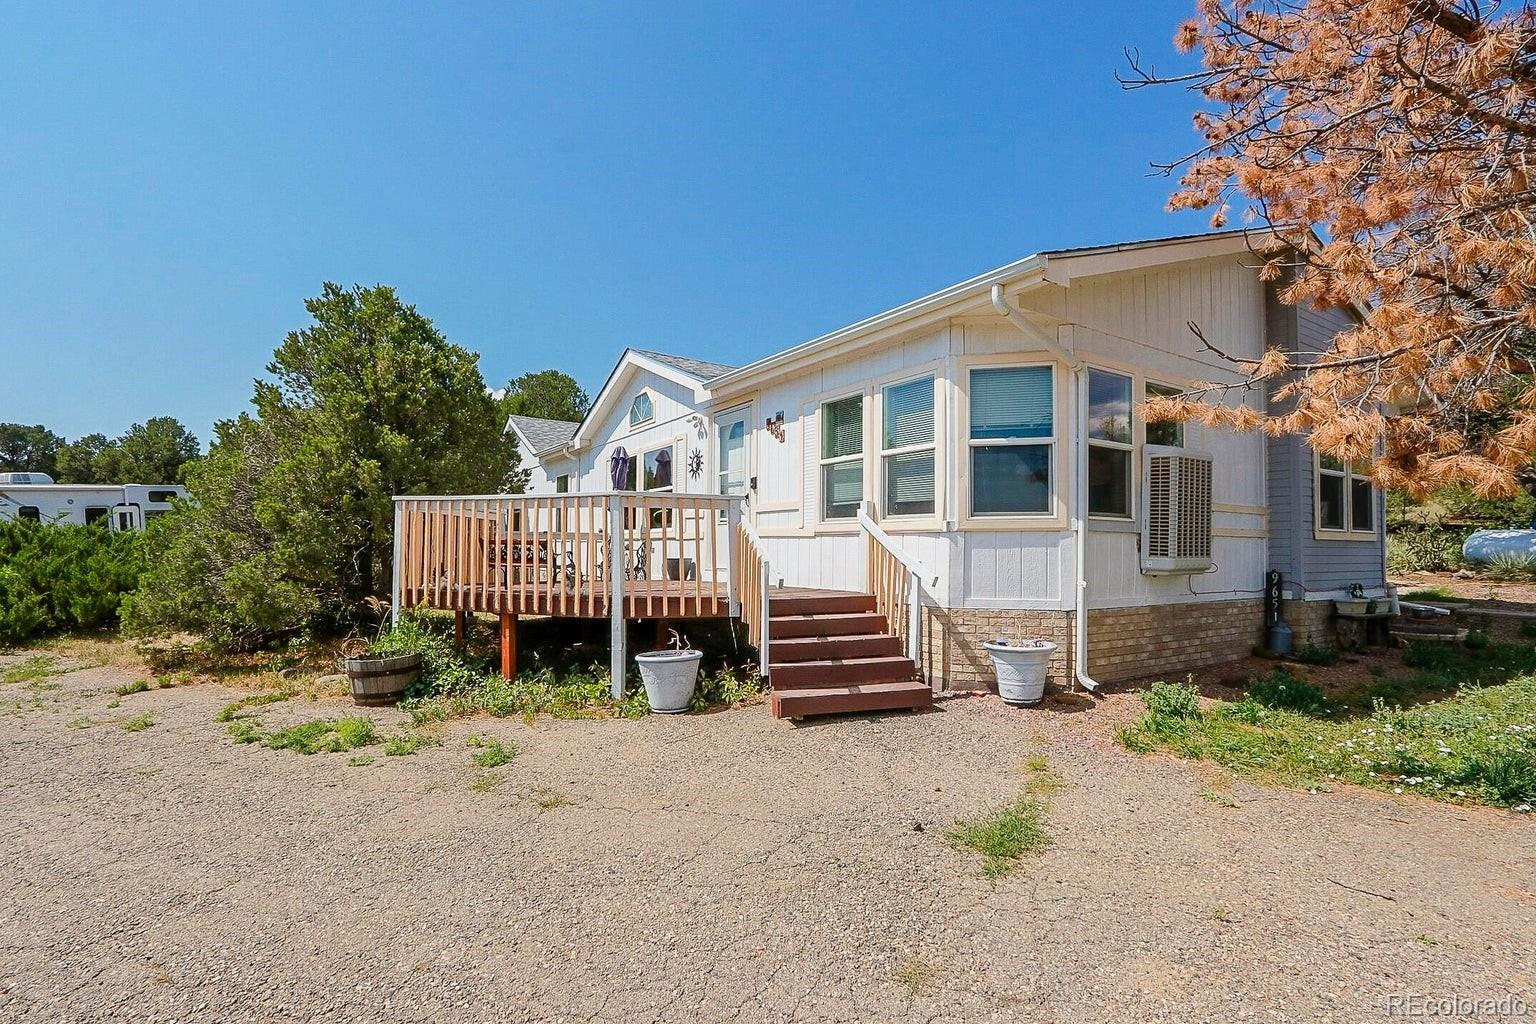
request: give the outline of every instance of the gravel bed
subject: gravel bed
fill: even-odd
[[[239,692],[204,684],[115,696],[131,673],[95,667],[0,689],[0,1021],[263,1021],[1339,1021],[1388,1020],[1392,995],[1536,1000],[1536,823],[1528,817],[1352,791],[1313,795],[1233,783],[1212,767],[1133,755],[1115,746],[1112,725],[1131,716],[1134,697],[1054,701],[1054,710],[1011,711],[990,698],[943,700],[932,712],[785,724],[758,707],[706,715],[603,722],[477,721],[443,726],[439,745],[396,758],[381,749],[308,756],[233,742],[213,716]],[[973,854],[951,848],[943,834],[953,822],[1017,797],[1031,756],[1044,756],[1065,786],[1049,798],[1052,848],[1012,877],[989,881]],[[351,713],[349,704],[297,699],[257,709],[265,729]],[[467,739],[479,734],[517,743],[521,755],[499,769],[476,768]],[[384,736],[405,728],[399,711],[369,710]],[[131,733],[121,723],[147,713],[153,724]]]

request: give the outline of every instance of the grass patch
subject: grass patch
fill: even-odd
[[[988,815],[958,822],[948,833],[948,838],[954,845],[971,849],[983,857],[983,870],[988,878],[1001,878],[1016,870],[1024,856],[1042,852],[1049,844],[1050,840],[1044,824],[1046,806],[1039,800],[1025,797]]]
[[[342,752],[378,743],[376,728],[371,718],[363,716],[349,716],[336,721],[326,720],[315,720],[266,734],[260,738],[264,745],[273,750],[290,750],[307,755],[321,753]]]
[[[933,994],[938,990],[940,980],[944,973],[942,968],[920,959],[913,959],[895,972],[895,980],[906,988],[910,996],[915,997]]]
[[[60,674],[67,670],[55,657],[40,655],[27,658],[21,662],[6,669],[0,677],[4,684],[30,683],[53,675]]]
[[[1461,600],[1455,592],[1445,585],[1437,585],[1432,587],[1414,590],[1401,595],[1399,600],[1413,601],[1446,601],[1453,602]]]
[[[153,726],[154,722],[152,716],[146,713],[123,721],[118,724],[124,732],[134,733],[141,732]]]
[[[1192,714],[1170,714],[1153,686],[1143,697],[1147,711],[1135,725],[1120,731],[1120,742],[1137,752],[1164,750],[1185,758],[1212,761],[1239,775],[1303,789],[1344,782],[1395,792],[1416,792],[1444,800],[1521,807],[1536,801],[1536,650],[1522,645],[1493,645],[1477,651],[1447,645],[1426,645],[1408,652],[1409,675],[1380,682],[1333,703],[1305,683],[1272,675],[1256,682],[1242,702],[1219,704]],[[1405,707],[1402,702],[1433,693],[1447,696]]]
[[[541,812],[574,805],[574,801],[553,790],[541,787],[531,794],[531,799]]]
[[[67,723],[67,727],[71,729],[87,729],[92,727],[96,724],[90,717],[79,717]]]
[[[1239,802],[1227,794],[1210,787],[1200,790],[1199,797],[1220,807],[1231,809],[1239,806]]]
[[[433,738],[420,733],[404,733],[392,737],[384,744],[383,753],[387,756],[411,756],[424,747],[436,745],[437,741]]]
[[[488,793],[505,781],[497,773],[481,771],[475,774],[471,779],[469,785],[470,790],[477,793]]]
[[[372,755],[365,755],[354,755],[347,760],[347,766],[352,767],[357,767],[366,766],[374,763],[375,759]]]
[[[118,697],[122,697],[147,691],[151,689],[151,684],[146,680],[140,678],[129,683],[122,684],[114,689],[113,691]]]
[[[504,743],[499,739],[476,736],[469,739],[467,745],[479,748],[472,756],[473,763],[482,768],[496,768],[511,762],[521,752],[515,742]]]
[[[292,699],[292,693],[285,691],[278,691],[250,695],[228,703],[215,715],[215,720],[222,723],[234,721],[239,718],[247,717],[247,712],[255,708]]]
[[[250,720],[243,718],[230,722],[227,728],[227,733],[236,743],[245,744],[258,742],[262,740],[263,734],[256,724]]]

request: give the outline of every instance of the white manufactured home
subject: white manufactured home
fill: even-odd
[[[142,529],[149,520],[170,511],[173,502],[186,496],[186,489],[181,485],[110,484],[59,484],[43,473],[0,473],[0,521],[13,519],[28,520],[48,524],[103,525],[115,532]]]
[[[1362,469],[1316,458],[1301,439],[1143,421],[1142,401],[1209,381],[1238,381],[1236,370],[1197,341],[1190,322],[1231,355],[1257,359],[1269,345],[1318,348],[1349,323],[1349,314],[1283,306],[1258,274],[1252,236],[1236,231],[1039,253],[738,368],[640,349],[625,351],[581,424],[523,423],[517,429],[536,466],[526,502],[550,501],[549,525],[590,524],[589,551],[555,542],[545,558],[587,560],[594,586],[641,561],[707,579],[763,646],[777,713],[792,714],[924,703],[919,691],[985,687],[993,677],[983,643],[994,637],[1049,639],[1060,646],[1052,677],[1094,690],[1101,682],[1180,672],[1244,655],[1261,641],[1267,573],[1282,573],[1286,613],[1301,642],[1321,640],[1336,597],[1385,595],[1382,502]],[[537,505],[497,521],[541,530]],[[629,502],[611,530],[598,520],[616,501]],[[657,533],[681,555],[657,562]],[[1251,390],[1238,398],[1263,411],[1268,396]],[[566,586],[581,588],[580,565],[565,569]],[[681,533],[696,538],[692,563]],[[605,542],[625,530],[623,549]]]

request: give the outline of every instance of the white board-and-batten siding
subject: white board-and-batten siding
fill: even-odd
[[[877,502],[880,483],[880,397],[883,387],[929,373],[937,379],[937,514],[928,522],[890,518],[882,522],[906,555],[920,564],[928,596],[943,606],[1068,609],[1075,604],[1073,535],[1065,518],[1073,474],[1070,437],[1077,399],[1066,366],[1057,365],[1055,484],[1060,512],[1055,522],[1008,530],[965,518],[969,455],[965,397],[970,366],[1052,360],[999,317],[965,316],[893,338],[876,349],[816,365],[754,393],[753,471],[759,480],[750,515],[767,546],[773,578],[794,585],[858,589],[864,582],[863,539],[851,524],[820,519],[820,411],[822,403],[857,393],[865,396],[864,498]],[[1237,379],[1232,367],[1202,347],[1186,325],[1193,319],[1212,341],[1236,356],[1259,355],[1264,341],[1264,293],[1254,270],[1233,256],[1139,272],[1076,280],[1067,288],[1047,286],[1020,299],[1026,306],[1057,319],[1059,341],[1089,365],[1132,375],[1138,401],[1146,382],[1186,386],[1202,380]],[[1262,594],[1267,530],[1264,437],[1186,425],[1186,447],[1215,456],[1215,570],[1198,576],[1145,576],[1139,571],[1139,507],[1132,522],[1090,522],[1088,566],[1090,605],[1097,607],[1228,599]],[[781,411],[785,418],[783,442],[770,437],[762,422]],[[1139,506],[1141,425],[1138,420],[1134,501]]]

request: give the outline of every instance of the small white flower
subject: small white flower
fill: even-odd
[[[1397,794],[1401,794],[1404,790],[1399,786],[1393,788],[1393,792]]]

